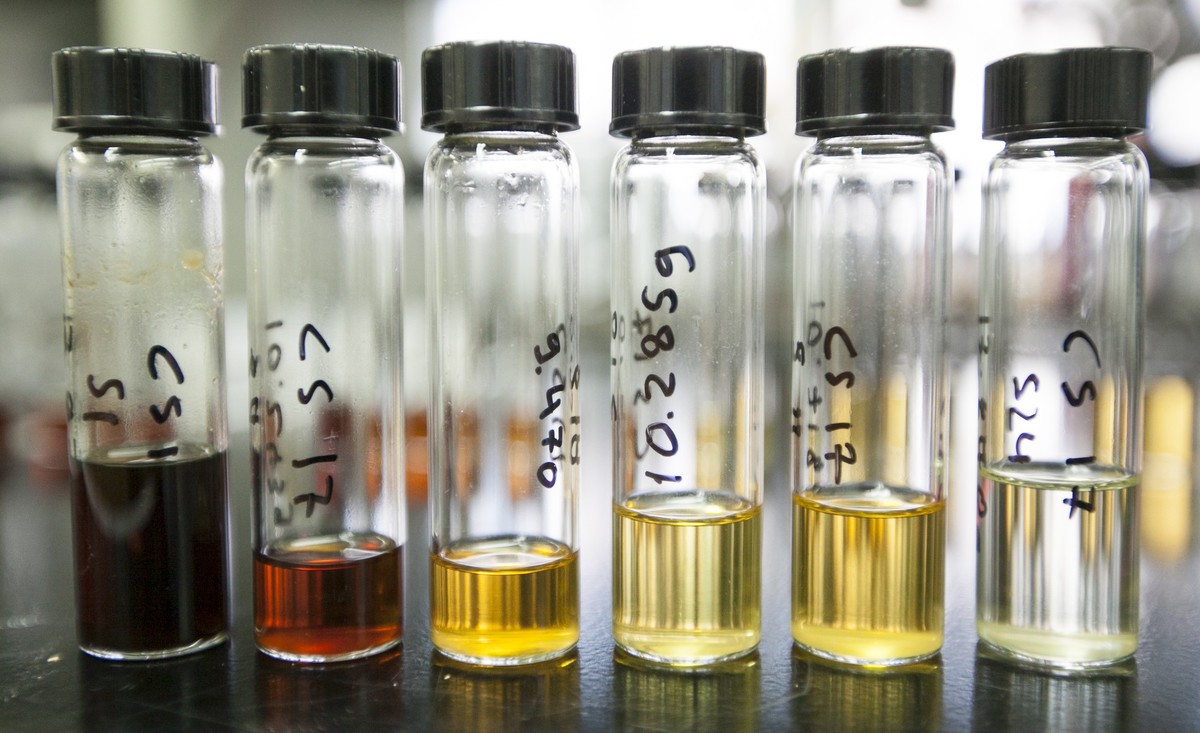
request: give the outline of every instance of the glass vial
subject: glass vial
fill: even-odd
[[[402,447],[400,285],[403,174],[398,156],[380,139],[400,129],[400,66],[394,57],[371,50],[341,46],[298,44],[253,47],[245,53],[243,126],[268,135],[252,154],[246,169],[252,461],[255,498],[254,551],[255,636],[260,651],[292,661],[323,662],[363,657],[401,644],[404,527]]]
[[[1139,49],[1089,48],[1008,57],[989,66],[985,75],[984,136],[1005,142],[986,174],[980,269],[980,413],[978,515],[977,626],[980,639],[1002,653],[1032,663],[1068,668],[1109,664],[1133,654],[1137,644],[1138,612],[1137,491],[1141,458],[1141,388],[1143,333],[1143,260],[1148,177],[1145,157],[1124,138],[1144,129],[1151,56]]]
[[[616,156],[612,173],[612,287],[611,352],[614,512],[613,634],[617,645],[633,656],[671,666],[708,665],[752,652],[760,640],[761,588],[761,507],[763,495],[763,267],[765,183],[764,166],[745,138],[764,133],[765,61],[760,54],[719,47],[642,49],[617,55],[613,63],[612,134],[632,139]]]
[[[557,133],[578,128],[573,52],[560,46],[505,41],[482,43],[457,42],[426,49],[422,59],[423,128],[445,134],[429,153],[424,172],[430,336],[430,383],[431,620],[433,645],[443,654],[460,661],[490,665],[526,664],[560,656],[576,646],[579,630],[577,511],[579,484],[579,378],[577,291],[579,204],[577,162]]]
[[[943,639],[947,384],[944,365],[952,174],[930,134],[952,129],[953,58],[947,51],[930,48],[837,49],[801,58],[797,70],[797,133],[818,139],[798,160],[794,176],[795,322],[793,415],[792,636],[799,646],[819,656],[853,664],[899,665],[936,655]]]
[[[94,656],[113,659],[154,659],[190,653],[219,644],[227,638],[229,587],[228,508],[226,457],[228,436],[224,366],[223,268],[220,164],[198,140],[217,131],[214,113],[215,65],[193,55],[134,49],[75,47],[57,51],[52,58],[55,129],[79,133],[59,158],[57,177],[65,293],[64,336],[69,378],[67,402],[76,578],[77,626],[81,649]]]

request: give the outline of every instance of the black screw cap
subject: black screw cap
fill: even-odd
[[[52,54],[53,112],[53,129],[77,132],[124,132],[148,134],[182,134],[199,136],[218,132],[216,117],[216,68],[213,63],[192,54],[140,49],[101,47],[68,47]]]
[[[1045,53],[1030,53],[1011,56],[990,64],[985,71],[983,137],[1007,141],[1057,135],[1083,136],[1090,135],[1121,137],[1145,130],[1152,61],[1150,52],[1141,49],[1112,47],[1066,49]]]
[[[953,129],[952,104],[955,66],[952,55],[943,49],[915,47],[882,47],[869,49],[837,49],[802,57],[797,64],[796,95],[796,135],[819,135],[856,131],[916,131],[927,133]]]
[[[613,61],[611,135],[628,137],[639,131],[654,134],[728,132],[749,136],[765,133],[765,62],[762,54],[725,47],[706,46],[653,48],[621,53]]]
[[[576,97],[575,58],[571,49],[556,45],[510,41],[456,42],[427,48],[422,55],[422,88],[423,110],[421,125],[424,130],[443,132],[467,130],[532,130],[548,128],[557,131],[576,130],[579,126]]]
[[[281,44],[256,46],[246,51],[243,62],[243,109],[242,126],[261,132],[288,127],[378,136],[390,134],[401,129],[400,63],[395,57],[374,50],[347,46],[316,44]]]

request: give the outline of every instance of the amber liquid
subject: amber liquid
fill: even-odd
[[[256,645],[266,654],[291,661],[324,662],[360,658],[395,647],[402,642],[403,622],[403,548],[383,536],[346,534],[280,542],[255,555],[254,568]]]
[[[792,631],[796,643],[814,654],[846,663],[873,665],[895,665],[911,663],[937,654],[943,639],[944,543],[944,502],[932,500],[929,494],[891,487],[858,485],[812,494],[793,494],[793,578]]]
[[[761,509],[740,496],[722,492],[677,492],[638,495],[615,507],[614,546],[613,631],[615,642],[632,655],[658,663],[679,666],[709,665],[753,652],[760,639],[761,593]]]
[[[95,656],[114,659],[154,659],[195,652],[227,639],[229,571],[226,455],[201,446],[180,446],[172,460],[147,458],[148,448],[122,449],[70,462],[76,574],[77,626],[81,649]]]
[[[452,543],[431,556],[431,634],[434,647],[451,658],[476,664],[495,665],[525,664],[559,657],[575,647],[579,634],[579,602],[577,553],[562,543],[549,539],[518,536],[466,540]]]

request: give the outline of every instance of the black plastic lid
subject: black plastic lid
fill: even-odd
[[[447,132],[469,129],[477,130],[550,129],[557,131],[575,130],[579,127],[575,82],[575,57],[570,49],[557,45],[510,41],[456,42],[432,47],[423,52],[421,65],[423,110],[421,125],[424,130]]]
[[[797,64],[796,93],[796,134],[824,136],[830,133],[857,130],[914,130],[926,133],[953,129],[952,104],[955,67],[952,55],[947,50],[918,47],[881,47],[869,49],[837,49],[802,57]]]
[[[639,131],[661,134],[720,131],[752,136],[765,133],[765,62],[762,54],[725,47],[664,47],[625,52],[615,56],[613,63],[611,135],[628,137]]]
[[[133,132],[149,134],[183,133],[192,137],[217,133],[215,90],[217,69],[213,63],[192,54],[140,49],[93,47],[68,47],[52,54],[53,110],[53,129],[77,132]]]
[[[1057,135],[1122,137],[1145,130],[1152,61],[1149,51],[1134,48],[1097,47],[1066,49],[1045,53],[1030,53],[1011,56],[990,64],[985,71],[983,137],[1005,141]]]
[[[400,63],[395,57],[369,49],[334,45],[312,44],[258,45],[246,51],[243,61],[243,127],[262,132],[290,127],[366,134],[370,136],[391,134],[401,128]]]

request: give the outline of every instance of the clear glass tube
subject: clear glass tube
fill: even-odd
[[[195,138],[164,135],[83,135],[63,151],[58,163],[58,191],[62,236],[65,307],[64,333],[69,379],[67,399],[76,566],[77,625],[81,649],[95,656],[117,659],[154,659],[198,651],[226,640],[229,596],[228,501],[226,475],[227,424],[224,368],[223,261],[220,198],[223,176],[220,164]]]
[[[763,493],[763,218],[765,176],[756,152],[741,137],[715,135],[636,136],[616,157],[612,177],[612,386],[614,525],[613,633],[617,644],[634,656],[672,665],[710,664],[750,653],[759,643],[761,603],[761,509]]]
[[[431,618],[433,643],[439,651],[460,661],[496,665],[529,663],[559,656],[576,646],[579,630],[577,511],[579,483],[579,377],[577,293],[578,167],[569,149],[554,133],[490,130],[447,134],[431,151],[425,166],[425,191],[430,332],[430,382]]]
[[[1144,218],[1148,166],[1139,150],[1125,141],[1104,136],[1011,141],[992,162],[986,177],[980,288],[980,426],[978,508],[977,628],[981,639],[1011,657],[1053,666],[1083,667],[1110,663],[1132,655],[1137,645],[1138,607],[1137,491],[1140,463]]]
[[[254,150],[246,169],[251,401],[250,413],[255,515],[253,539],[256,643],[265,654],[296,661],[332,661],[366,656],[398,645],[402,639],[404,518],[400,300],[403,172],[397,155],[375,138],[280,132]]]
[[[947,388],[944,364],[950,177],[944,156],[925,134],[862,134],[823,137],[799,159],[795,177],[796,302],[793,410],[793,579],[792,632],[796,643],[818,655],[851,663],[886,665],[909,663],[936,654],[942,645],[944,573],[944,470]]]

